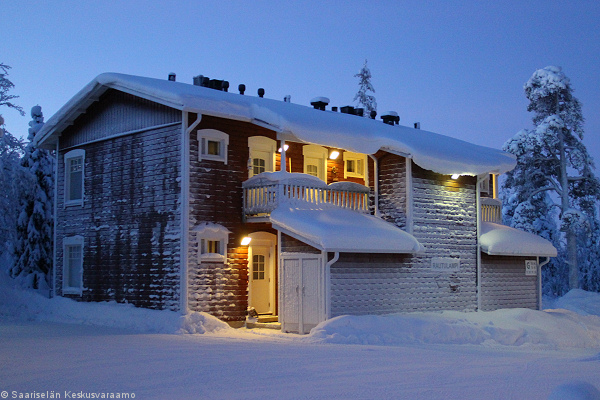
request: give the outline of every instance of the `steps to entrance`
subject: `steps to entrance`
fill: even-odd
[[[268,315],[259,315],[258,318],[248,318],[245,325],[247,329],[258,328],[272,329],[281,330],[281,323],[278,322],[278,316]]]

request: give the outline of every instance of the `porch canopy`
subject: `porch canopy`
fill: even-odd
[[[271,212],[270,219],[274,228],[323,251],[363,253],[419,253],[424,251],[424,247],[411,235],[392,224],[371,215],[357,212],[326,204],[314,205],[308,203],[302,206],[284,203]]]
[[[480,241],[482,251],[490,255],[517,256],[530,256],[553,257],[557,257],[557,250],[549,241],[538,236],[521,230],[490,222],[482,222]]]

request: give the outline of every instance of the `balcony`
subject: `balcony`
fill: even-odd
[[[266,221],[270,213],[283,202],[310,204],[321,207],[327,204],[332,205],[362,213],[369,213],[369,187],[351,182],[338,182],[328,185],[316,177],[306,174],[279,171],[277,172],[267,172],[254,176],[243,183],[243,200],[244,216],[250,221]]]
[[[481,220],[484,222],[490,222],[495,223],[502,224],[502,203],[497,199],[481,197]]]

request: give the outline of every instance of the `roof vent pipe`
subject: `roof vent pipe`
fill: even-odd
[[[331,111],[336,112],[338,111],[338,107],[334,106],[332,106],[331,109]]]
[[[372,119],[376,119],[377,113],[375,110],[372,110],[370,113],[370,118]]]
[[[382,119],[384,123],[391,125],[395,125],[394,124],[398,125],[399,123],[400,118],[396,112],[392,111],[388,111],[383,113],[380,118]]]
[[[259,88],[257,92],[259,97],[262,98],[264,97],[265,92],[264,88]]]
[[[420,122],[415,122],[414,124],[414,128],[417,129],[421,129]]]
[[[198,86],[202,86],[203,80],[203,75],[198,75],[193,77],[193,85]]]
[[[330,103],[330,99],[325,97],[316,97],[312,99],[310,103],[315,109],[322,110],[324,111],[326,106]]]
[[[228,81],[223,81],[222,86],[222,90],[226,92],[228,92],[228,89],[230,85]]]
[[[284,98],[284,102],[289,103],[291,103],[291,95],[286,95]]]
[[[173,72],[172,72],[168,74],[168,80],[170,81],[174,81],[172,82],[176,81],[176,74]]]
[[[238,89],[240,94],[243,95],[244,95],[246,88],[247,87],[243,84],[239,84]]]
[[[355,113],[354,107],[350,106],[344,106],[340,108],[341,113],[354,115]]]

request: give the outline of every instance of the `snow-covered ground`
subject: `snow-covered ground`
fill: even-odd
[[[184,317],[172,312],[145,310],[126,305],[79,303],[61,298],[47,299],[36,293],[15,288],[4,273],[0,273],[0,390],[6,392],[7,398],[41,398],[52,395],[111,394],[134,393],[137,399],[270,399],[389,399],[600,399],[600,294],[573,291],[549,305],[555,309],[541,312],[521,309],[481,313],[444,312],[385,316],[341,317],[323,323],[306,336],[281,333],[277,331],[234,329],[205,314],[197,313]]]

